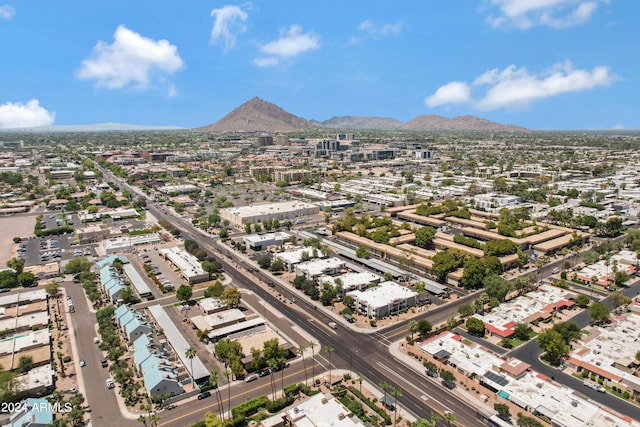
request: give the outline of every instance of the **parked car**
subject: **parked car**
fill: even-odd
[[[80,367],[85,367],[86,365],[86,363],[84,359],[81,359],[79,363]]]
[[[105,381],[106,384],[108,389],[113,389],[115,386],[115,384],[112,378],[107,378]]]
[[[107,358],[102,358],[101,361],[101,366],[104,368],[108,366],[108,362]]]
[[[252,375],[247,376],[244,380],[246,383],[254,381],[258,379],[258,375],[254,374]]]
[[[198,400],[201,400],[207,398],[211,396],[211,392],[207,391],[203,392],[198,395]]]
[[[261,377],[268,376],[270,374],[270,370],[268,369],[264,369],[258,372],[258,376]]]

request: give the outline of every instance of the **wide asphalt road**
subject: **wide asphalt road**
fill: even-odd
[[[320,310],[312,310],[306,302],[299,301],[300,308],[294,308],[278,299],[266,289],[257,285],[249,278],[238,271],[236,267],[222,257],[218,257],[224,270],[238,287],[249,289],[283,314],[288,320],[319,340],[324,351],[328,345],[334,348],[332,355],[323,354],[326,359],[331,358],[331,365],[345,369],[350,367],[373,384],[388,383],[402,390],[403,396],[398,399],[399,405],[418,417],[430,418],[433,408],[442,413],[445,409],[455,413],[458,424],[467,426],[478,425],[475,407],[448,391],[438,383],[431,382],[422,372],[417,372],[390,355],[388,348],[390,341],[384,336],[384,332],[392,331],[403,337],[409,333],[405,326],[403,333],[398,331],[401,326],[394,325],[375,334],[363,334],[352,331],[341,325],[336,331],[329,328],[327,322],[334,319]],[[158,219],[166,219],[181,230],[181,236],[194,241],[202,248],[214,254],[219,253],[219,249],[212,244],[212,238],[202,234],[181,218],[176,218],[150,202],[147,207]],[[172,421],[182,415],[174,410],[162,414],[162,425],[176,425]],[[443,308],[436,312],[446,319],[449,310],[455,311],[455,307]],[[293,289],[280,291],[286,296],[294,296]],[[203,411],[199,419],[203,418]]]

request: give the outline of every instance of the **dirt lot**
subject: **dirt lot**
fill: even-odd
[[[23,237],[33,235],[36,214],[32,215],[22,216],[0,217],[0,269],[5,268],[7,262],[11,257],[11,252],[13,248],[13,237]]]

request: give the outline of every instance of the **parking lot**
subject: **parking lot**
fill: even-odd
[[[26,266],[39,265],[51,262],[60,262],[67,261],[75,257],[83,256],[90,257],[96,254],[95,249],[92,244],[76,245],[72,233],[67,235],[51,236],[39,238],[33,238],[26,240],[14,245],[13,256],[24,261]]]
[[[33,234],[35,222],[35,213],[34,215],[16,216],[6,217],[0,218],[0,267],[5,268],[7,261],[12,258],[12,254],[15,249],[12,240],[15,237],[25,237]]]

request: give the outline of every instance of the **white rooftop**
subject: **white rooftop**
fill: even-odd
[[[334,257],[322,259],[316,259],[301,263],[296,267],[298,270],[310,276],[317,276],[327,271],[342,268],[346,265],[344,261],[338,258]]]
[[[287,417],[291,420],[293,425],[297,427],[342,427],[363,426],[361,420],[355,416],[351,418],[351,412],[338,401],[330,394],[319,393],[286,410]]]
[[[387,281],[381,283],[374,287],[362,291],[356,290],[347,293],[355,298],[355,299],[366,302],[367,305],[373,309],[386,306],[396,301],[418,296],[418,293],[406,287],[400,285],[392,281]]]
[[[313,258],[313,248],[309,247],[300,248],[291,250],[283,252],[276,253],[273,258],[280,259],[289,264],[293,264],[300,263],[302,259],[303,253],[308,253],[309,258]]]
[[[335,285],[336,279],[340,279],[342,283],[342,288],[346,291],[352,290],[380,281],[381,277],[373,273],[365,271],[366,272],[349,272],[335,277],[327,276],[320,277],[320,284],[328,283]]]

